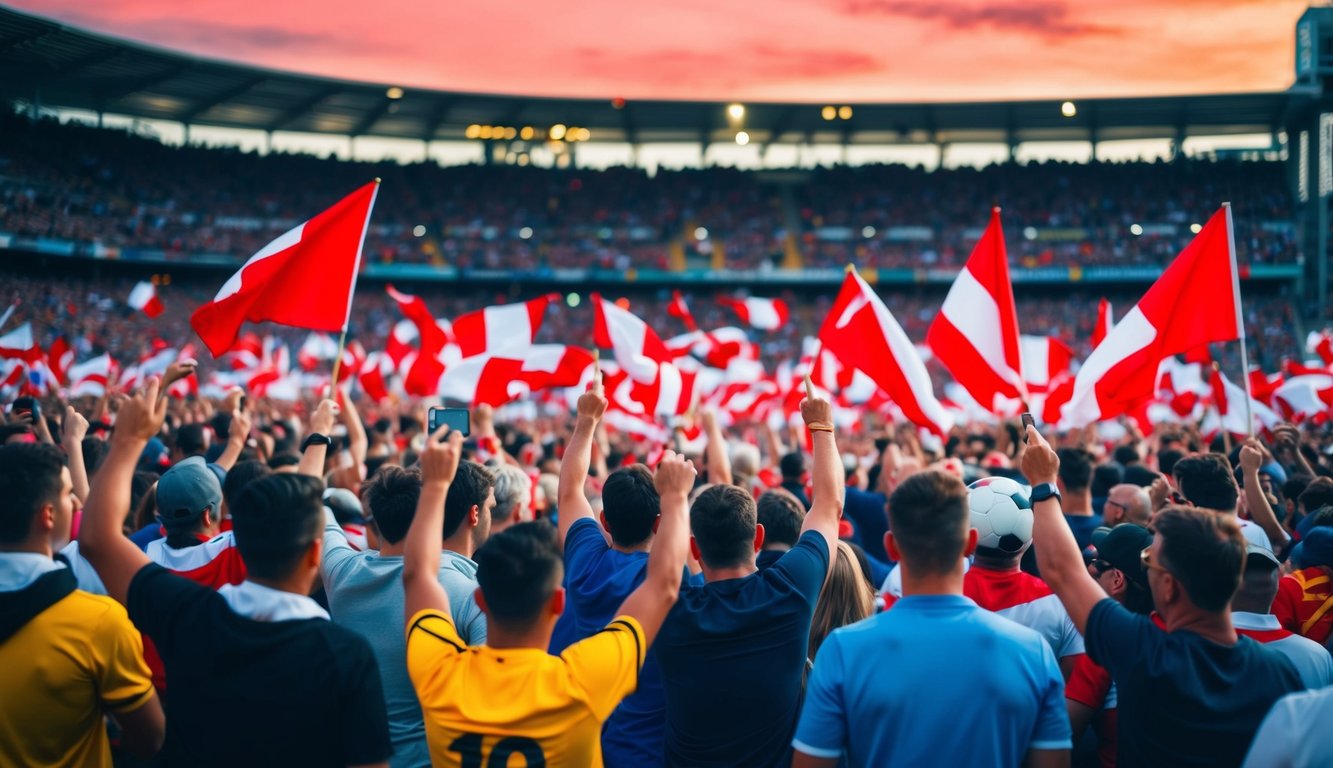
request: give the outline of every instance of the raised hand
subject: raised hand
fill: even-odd
[[[419,455],[419,463],[423,484],[447,485],[452,483],[455,478],[461,455],[462,434],[456,431],[451,433],[448,426],[442,426],[428,438]]]
[[[197,366],[197,361],[190,359],[184,359],[171,364],[167,368],[164,374],[161,388],[163,392],[173,384],[178,381],[186,378],[196,372]]]
[[[336,422],[341,409],[335,401],[326,398],[322,400],[310,417],[309,428],[311,432],[328,436]]]
[[[800,408],[803,420],[807,426],[824,426],[832,428],[833,424],[832,407],[828,400],[816,396],[810,376],[806,374],[805,381],[806,397],[800,402]]]
[[[86,435],[89,427],[89,422],[73,405],[66,405],[62,434],[63,444],[68,445],[81,442]]]
[[[654,475],[654,485],[658,492],[659,496],[666,496],[674,492],[686,497],[693,488],[697,475],[697,471],[692,461],[687,461],[681,454],[668,450],[659,464]]]
[[[237,408],[232,413],[232,417],[229,430],[229,440],[242,443],[246,441],[250,433],[252,426],[252,417],[245,409]]]
[[[595,386],[593,390],[583,393],[577,400],[576,408],[578,418],[599,421],[605,412],[609,402]]]
[[[159,434],[166,416],[168,403],[165,398],[158,397],[162,384],[155,376],[143,387],[120,403],[112,442],[124,444],[144,444],[153,437]]]
[[[1035,426],[1027,426],[1027,445],[1021,459],[1021,469],[1030,484],[1053,483],[1057,480],[1060,462],[1057,454]]]

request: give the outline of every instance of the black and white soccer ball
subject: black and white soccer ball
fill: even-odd
[[[1019,554],[1031,543],[1034,519],[1029,494],[1020,484],[1010,479],[1001,477],[990,477],[977,480],[967,487],[971,524],[978,532],[978,546],[995,550],[1008,554]]]

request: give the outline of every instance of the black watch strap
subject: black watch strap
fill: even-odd
[[[1046,500],[1052,498],[1061,499],[1061,495],[1055,483],[1042,483],[1033,486],[1030,496],[1031,501],[1034,503]]]
[[[305,438],[301,445],[302,453],[312,445],[319,445],[328,446],[332,444],[332,440],[329,436],[318,433],[312,433]]]

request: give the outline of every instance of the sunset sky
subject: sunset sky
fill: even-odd
[[[11,6],[75,26],[198,55],[342,78],[454,90],[562,96],[803,101],[985,100],[1281,90],[1292,82],[1294,27],[1306,0],[676,0],[669,2],[602,0],[480,2],[393,0],[357,3],[299,0],[8,0]]]

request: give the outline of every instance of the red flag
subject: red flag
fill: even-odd
[[[689,331],[697,331],[698,327],[688,307],[682,294],[679,290],[672,291],[672,300],[668,307],[667,311],[670,316],[681,319]]]
[[[19,360],[29,367],[43,357],[42,351],[35,341],[30,323],[25,322],[20,326],[0,337],[0,359],[10,359]]]
[[[1079,370],[1072,399],[1064,411],[1070,425],[1076,427],[1125,413],[1130,407],[1152,396],[1158,369],[1164,359],[1208,343],[1239,339],[1241,331],[1238,276],[1230,241],[1230,209],[1225,205],[1169,266],[1133,309],[1116,325]]]
[[[999,208],[994,208],[987,228],[950,290],[939,313],[928,330],[926,343],[959,384],[984,408],[996,413],[999,400],[1027,400],[1027,393],[1023,378],[1018,324],[1000,219]]]
[[[378,181],[368,184],[306,222],[294,228],[259,251],[224,284],[213,301],[198,308],[190,323],[216,358],[233,346],[242,323],[268,321],[283,325],[320,331],[343,331],[346,327],[360,263],[365,233],[378,189]]]
[[[697,400],[697,372],[682,370],[672,363],[661,363],[657,377],[650,383],[644,383],[625,378],[611,394],[611,399],[628,413],[649,416],[674,416],[686,414]]]
[[[385,378],[385,368],[391,368],[392,364],[384,353],[376,352],[370,352],[358,372],[358,381],[364,393],[374,402],[381,402],[388,398],[388,390]]]
[[[74,362],[75,354],[65,337],[62,335],[57,337],[47,352],[48,365],[56,384],[62,386],[68,383],[67,374],[68,369]]]
[[[521,357],[478,355],[467,358],[446,370],[439,381],[438,393],[440,397],[464,401],[476,405],[485,404],[499,406],[544,388],[576,386],[581,381],[584,373],[593,363],[592,354],[585,349],[562,345],[535,345],[520,351]]]
[[[386,285],[386,292],[397,304],[401,312],[415,327],[421,348],[437,356],[448,341],[449,334],[426,307],[424,300],[417,296],[400,292],[391,285]]]
[[[156,286],[150,281],[140,281],[134,286],[127,300],[128,305],[134,309],[141,311],[150,318],[155,318],[161,315],[164,310],[164,306],[157,293]]]
[[[1030,393],[1046,392],[1054,380],[1069,370],[1072,359],[1072,350],[1058,338],[1047,336],[1029,336],[1025,335],[1020,337],[1022,368],[1028,389]]]
[[[649,384],[656,380],[659,364],[670,362],[675,358],[654,330],[637,316],[594,293],[592,297],[595,311],[594,328],[594,343],[599,347],[612,349],[615,359],[629,377],[641,383]]]
[[[935,397],[928,373],[916,349],[878,296],[854,270],[849,270],[841,289],[819,333],[822,344],[846,366],[861,370],[878,384],[912,423],[925,427],[945,440],[953,422]]]
[[[759,330],[776,330],[783,326],[789,318],[789,310],[786,302],[780,299],[770,299],[753,297],[741,299],[720,296],[719,302],[732,308],[743,322]]]
[[[546,309],[551,302],[558,298],[558,294],[551,293],[526,302],[488,307],[459,317],[453,323],[453,333],[463,358],[481,354],[499,355],[503,353],[513,353],[532,345],[541,326]],[[509,354],[511,358],[522,354]]]
[[[1099,302],[1096,323],[1092,332],[1091,345],[1094,350],[1107,335],[1114,324],[1111,304],[1106,298],[1102,298]]]
[[[1272,407],[1272,399],[1275,392],[1285,381],[1285,377],[1280,373],[1271,375],[1265,374],[1259,367],[1252,367],[1248,374],[1251,392],[1254,399]]]

